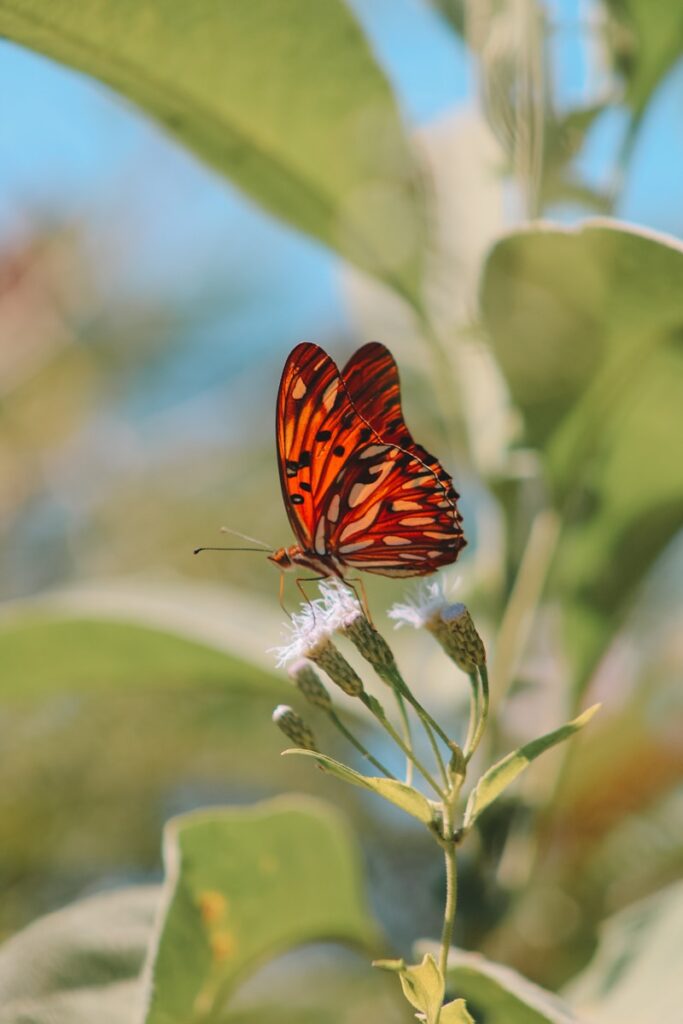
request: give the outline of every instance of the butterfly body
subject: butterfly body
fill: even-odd
[[[315,344],[301,343],[290,354],[285,364],[278,394],[276,428],[278,463],[285,507],[298,543],[278,550],[268,556],[282,571],[302,567],[318,575],[344,579],[348,571],[360,570],[387,576],[422,576],[454,561],[465,542],[453,482],[439,462],[412,439],[403,419],[397,365],[388,350],[378,342],[365,345],[354,354],[341,373],[328,355]]]

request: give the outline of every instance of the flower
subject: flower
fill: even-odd
[[[355,593],[350,587],[335,579],[331,579],[321,582],[320,586],[323,613],[329,632],[344,631],[359,617],[365,617],[362,608]]]
[[[291,623],[288,628],[289,636],[288,642],[278,647],[273,649],[277,659],[277,666],[282,667],[302,658],[311,657],[311,653],[329,641],[332,631],[328,625],[322,601],[317,600],[301,606],[301,611],[292,616]]]
[[[291,664],[288,671],[291,678],[299,690],[309,703],[322,709],[328,711],[332,709],[332,701],[330,696],[313,667],[304,659],[300,659]]]
[[[333,629],[324,603],[331,599],[324,593],[322,598],[303,606],[302,611],[292,617],[289,643],[275,649],[278,667],[306,658],[310,659],[330,677],[347,695],[357,697],[364,693],[363,683],[355,671],[331,641]]]
[[[428,627],[437,618],[443,609],[447,608],[449,603],[443,589],[443,583],[441,579],[424,583],[418,588],[413,596],[408,598],[405,603],[394,605],[388,612],[388,616],[396,622],[396,628],[400,628],[405,625],[409,625],[416,629]]]

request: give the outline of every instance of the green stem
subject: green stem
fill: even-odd
[[[362,755],[365,758],[386,777],[392,779],[396,778],[379,760],[375,758],[355,736],[347,729],[333,710],[328,711],[329,717],[336,727],[342,734]]]
[[[410,748],[406,744],[400,735],[389,722],[383,709],[377,699],[372,697],[363,691],[359,698],[407,757],[408,756],[427,782],[442,800],[444,797],[444,793],[429,772]]]
[[[467,743],[464,755],[466,764],[470,760],[478,747],[485,729],[488,719],[490,702],[488,673],[486,663],[477,667],[481,685],[482,698],[481,705],[481,713],[478,719],[477,724],[471,739]],[[477,677],[472,675],[473,685],[476,685]]]
[[[402,676],[397,666],[393,664],[385,669],[383,673],[384,681],[388,683],[403,703],[403,699],[408,700],[420,719],[433,751],[444,785],[448,787],[448,776],[444,762],[432,729],[438,733],[450,749],[450,741],[444,732],[415,698]]]
[[[452,941],[457,904],[457,869],[455,845],[453,841],[452,814],[449,802],[443,802],[443,845],[445,857],[446,875],[446,900],[442,933],[439,966],[445,979],[446,973],[448,954]]]
[[[468,726],[466,738],[463,751],[466,762],[469,759],[472,746],[473,739],[480,720],[480,706],[481,702],[480,693],[479,678],[477,672],[473,671],[469,675],[471,687],[470,696],[470,710]]]
[[[410,722],[404,700],[402,695],[398,690],[394,689],[394,694],[401,718],[403,729],[403,737],[407,747],[412,751],[413,747],[412,736]],[[405,781],[406,785],[412,785],[413,777],[413,761],[411,757],[406,756],[406,764]]]

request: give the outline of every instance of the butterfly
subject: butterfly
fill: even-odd
[[[282,571],[302,567],[321,577],[347,578],[347,572],[358,570],[390,577],[424,576],[454,561],[466,543],[452,480],[436,458],[415,442],[404,423],[397,364],[386,346],[374,341],[358,349],[341,371],[319,345],[299,343],[287,357],[279,387],[276,416],[276,441],[281,488],[287,514],[298,543],[276,550],[268,556]]]

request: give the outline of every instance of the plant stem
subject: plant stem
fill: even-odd
[[[404,700],[402,694],[396,689],[394,689],[394,694],[401,718],[403,727],[403,737],[407,747],[412,751],[413,747],[412,736],[410,722]],[[412,785],[413,777],[413,762],[412,758],[406,755],[406,764],[405,781],[406,785]]]
[[[465,763],[469,762],[479,745],[488,719],[490,699],[489,694],[489,683],[487,666],[483,664],[478,667],[478,674],[481,685],[482,698],[481,703],[481,709],[476,726],[470,738],[470,732],[468,729],[468,740],[464,753]],[[472,684],[478,688],[477,675],[473,673],[471,677]]]
[[[416,712],[419,718],[431,745],[444,785],[448,786],[448,776],[442,756],[432,729],[438,733],[450,749],[450,741],[444,732],[415,698],[402,676],[397,666],[393,664],[385,669],[383,674],[385,682],[389,684],[403,703],[403,699],[407,700]]]
[[[446,875],[446,901],[442,933],[439,966],[445,979],[449,948],[451,947],[457,904],[457,869],[455,845],[453,841],[452,814],[450,803],[444,801],[442,808],[443,812],[443,845],[445,857]]]
[[[333,710],[328,711],[329,717],[336,727],[344,736],[362,755],[365,758],[386,777],[392,779],[396,778],[379,760],[375,758],[355,736],[347,729]]]
[[[443,801],[444,793],[429,772],[410,748],[406,744],[388,720],[384,711],[379,702],[374,698],[372,698],[364,692],[358,696],[364,704],[407,757],[408,756],[427,782]]]

